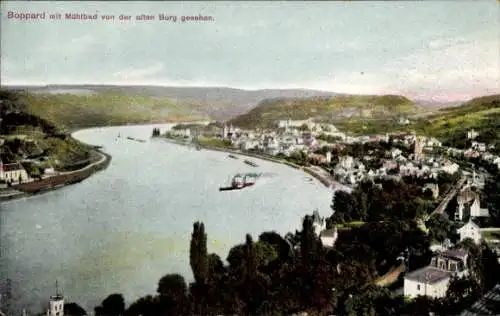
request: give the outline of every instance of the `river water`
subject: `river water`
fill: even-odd
[[[189,281],[192,277],[189,265],[189,244],[193,221],[204,221],[208,237],[208,251],[217,253],[224,261],[231,246],[244,242],[246,232],[257,239],[260,232],[274,230],[282,234],[300,228],[302,217],[317,208],[324,217],[329,215],[332,192],[317,181],[307,182],[305,174],[289,167],[251,158],[260,165],[254,168],[221,152],[194,149],[157,140],[143,143],[127,140],[126,136],[148,140],[154,126],[126,126],[83,130],[73,134],[78,140],[101,146],[113,157],[109,168],[80,183],[30,198],[6,202],[0,205],[0,279],[4,298],[10,295],[9,304],[17,312],[24,307],[29,312],[40,312],[46,306],[48,297],[54,294],[56,281],[67,302],[77,302],[89,312],[110,293],[121,292],[129,303],[140,296],[155,293],[158,280],[166,273],[181,273]],[[264,176],[252,187],[239,191],[219,192],[218,187],[227,184],[230,176],[238,172],[263,172]]]

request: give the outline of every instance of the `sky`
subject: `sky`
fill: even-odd
[[[398,1],[375,2],[370,1],[314,2],[103,2],[1,2],[1,85],[94,84],[192,86],[221,86],[247,89],[304,88],[355,94],[382,94],[397,93],[416,99],[443,101],[465,100],[476,96],[500,93],[500,2],[492,0],[466,1],[436,1]],[[23,20],[9,17],[9,11],[15,13],[46,13],[45,19]],[[66,20],[65,13],[98,14],[98,20]],[[200,16],[212,16],[212,21],[181,21],[181,16]],[[177,16],[177,21],[158,21],[158,14]],[[135,20],[139,14],[155,15],[155,21]],[[61,13],[62,20],[49,20],[50,13]],[[115,20],[105,21],[99,17],[106,14],[115,15]],[[132,16],[126,21],[118,19],[122,14]]]

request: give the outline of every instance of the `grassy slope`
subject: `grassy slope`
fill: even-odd
[[[231,121],[234,125],[242,127],[267,127],[272,125],[275,120],[291,118],[292,119],[306,119],[310,117],[326,121],[335,122],[340,119],[348,117],[357,118],[362,118],[370,120],[393,118],[402,115],[413,114],[416,110],[412,101],[404,97],[391,95],[381,96],[356,96],[319,97],[300,99],[278,99],[266,100],[262,102],[255,108],[243,115],[237,117]]]
[[[44,118],[57,125],[69,128],[75,127],[116,125],[129,123],[160,122],[203,119],[207,116],[188,105],[178,104],[167,98],[158,98],[118,93],[101,93],[103,94],[85,95],[57,94],[27,94],[27,100],[29,112],[37,116]]]
[[[471,100],[458,107],[449,108],[443,109],[429,117],[423,118],[416,122],[412,127],[417,132],[427,135],[435,136],[445,141],[451,141],[465,138],[467,130],[474,129],[483,135],[490,134],[486,138],[500,144],[500,95],[493,95],[476,98]]]

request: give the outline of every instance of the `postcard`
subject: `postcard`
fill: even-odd
[[[500,108],[499,1],[477,1],[102,1],[1,1],[0,172],[0,316],[66,316],[263,315],[500,315]]]

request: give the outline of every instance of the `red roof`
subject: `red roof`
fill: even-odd
[[[2,167],[3,171],[6,172],[12,171],[21,170],[23,169],[21,165],[18,163],[12,163],[8,164],[3,164]]]

